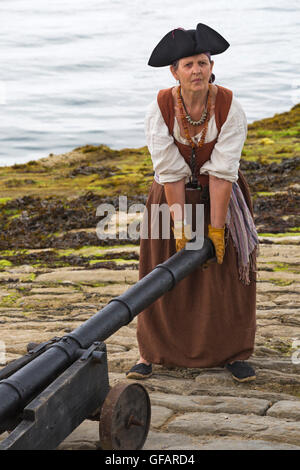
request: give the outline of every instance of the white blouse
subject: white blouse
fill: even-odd
[[[169,182],[175,182],[184,178],[187,183],[192,172],[189,166],[184,159],[174,141],[173,137],[170,133],[162,115],[156,98],[147,109],[145,120],[145,126],[146,140],[152,160],[155,173],[154,177],[158,183],[163,184]],[[247,121],[246,116],[239,102],[233,97],[227,118],[222,126],[216,143],[214,147],[209,160],[203,164],[200,170],[200,174],[210,174],[235,183],[238,179],[238,171],[241,154],[247,134]],[[216,138],[218,133],[214,115],[209,119],[205,143],[210,142]],[[175,116],[173,133],[176,140],[184,144],[188,144],[187,140],[180,135],[180,129]],[[194,142],[199,141],[203,130],[193,138]]]

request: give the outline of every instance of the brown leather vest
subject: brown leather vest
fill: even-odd
[[[215,103],[215,120],[218,131],[218,135],[213,141],[206,143],[200,148],[197,147],[195,161],[195,171],[199,183],[204,186],[209,184],[209,175],[199,175],[199,169],[204,163],[209,160],[213,149],[217,141],[222,125],[226,121],[232,100],[232,91],[221,86],[217,85],[218,90]],[[175,113],[171,87],[160,91],[157,98],[158,104],[165,122],[169,130],[169,134],[173,136]],[[187,163],[190,167],[190,161],[192,150],[191,146],[180,143],[174,137],[174,142]]]
[[[203,186],[208,188],[209,182],[209,175],[200,175],[199,172],[200,167],[209,159],[212,151],[216,143],[223,124],[226,121],[232,100],[232,91],[217,84],[218,90],[215,103],[215,117],[218,134],[216,138],[212,141],[204,144],[201,148],[196,150],[196,165],[195,169],[198,179],[198,183]],[[175,113],[172,94],[172,88],[161,90],[158,94],[157,100],[163,117],[171,135],[173,136]],[[238,179],[237,181],[242,191],[251,214],[254,217],[253,207],[249,187],[245,178],[240,168],[238,171]],[[187,163],[190,167],[191,146],[180,143],[174,137],[174,142]]]

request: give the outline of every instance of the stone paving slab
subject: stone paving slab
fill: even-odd
[[[165,424],[173,415],[174,411],[166,407],[162,406],[158,406],[154,404],[152,406],[152,401],[151,403],[151,428],[159,428]]]
[[[135,336],[131,336],[127,333],[122,336],[120,334],[116,334],[109,338],[104,342],[107,344],[111,344],[109,343],[117,344],[125,346],[128,350],[131,349],[136,348],[136,350],[138,346],[137,344],[137,340]],[[137,355],[138,357],[138,353],[137,351]]]
[[[203,372],[194,379],[197,384],[204,385],[208,384],[212,386],[217,385],[231,385],[232,383],[232,376],[228,371],[224,371],[220,370],[222,371],[215,371],[217,372],[211,371]]]
[[[278,351],[262,346],[256,346],[255,351],[256,358],[257,357],[266,357],[270,356],[277,357],[278,355]],[[257,340],[257,344],[260,344],[264,341],[262,341],[258,338]]]
[[[126,354],[122,353],[118,353],[113,355],[113,357],[110,357],[108,361],[108,368],[109,372],[116,370],[124,370],[124,373],[122,377],[122,380],[126,379],[125,375],[125,371],[129,370],[132,366],[132,365],[136,363],[138,359],[138,352],[135,350],[131,350],[126,352]]]
[[[72,432],[58,447],[57,450],[95,450],[99,449],[100,445],[99,440],[99,421],[92,421],[86,420]]]
[[[289,420],[296,421],[300,421],[300,401],[296,402],[288,400],[284,400],[276,402],[272,407],[268,409],[266,415],[271,416],[279,418],[283,418]]]
[[[130,283],[136,283],[138,280],[138,270],[115,270],[115,271],[107,269],[94,269],[89,271],[87,270],[69,270],[56,270],[52,272],[39,275],[35,278],[35,282],[57,282],[66,281],[87,283],[110,282],[121,283],[119,282]]]
[[[22,282],[31,280],[32,273],[22,273],[24,272],[18,273],[12,273],[8,271],[3,271],[5,272],[0,272],[0,282]]]
[[[300,374],[300,363],[294,365],[290,358],[265,358],[267,357],[261,358],[252,356],[248,361],[253,367],[257,369],[261,369],[276,370],[280,372],[284,371],[286,373]]]
[[[292,259],[299,254],[299,248],[294,246],[293,244],[287,244],[283,245],[279,244],[272,244],[260,242],[259,249],[259,255],[258,257],[259,261],[264,258],[268,258],[268,259],[273,256],[283,256],[287,258]],[[288,238],[292,238],[294,237],[290,237]],[[276,237],[279,238],[281,237]]]
[[[256,377],[255,384],[275,383],[294,384],[300,384],[300,376],[293,374],[286,373],[275,370],[264,369],[260,368],[256,373]],[[227,372],[215,372],[211,372],[203,373],[196,377],[195,380],[196,383],[202,385],[222,385],[226,386],[231,385],[233,380],[231,375]]]
[[[200,450],[296,450],[300,451],[300,447],[296,445],[292,445],[261,440],[241,440],[229,438],[219,438],[215,439],[208,443],[200,446]]]
[[[276,296],[274,299],[275,304],[285,306],[300,307],[300,295],[296,293],[287,293],[289,294],[284,294]]]
[[[101,296],[108,297],[114,297],[118,296],[122,294],[127,290],[128,290],[129,286],[125,284],[111,284],[106,286],[96,287],[82,286],[82,291],[86,293],[101,293]]]
[[[175,433],[156,432],[150,430],[146,441],[142,450],[199,450],[200,446],[197,438],[183,434]]]
[[[270,401],[262,399],[251,398],[229,397],[225,396],[219,397],[214,397],[202,395],[198,396],[195,395],[191,396],[187,396],[156,393],[150,393],[151,404],[167,407],[175,411],[201,411],[217,413],[221,412],[233,414],[253,414],[264,415],[267,410],[271,405]]]
[[[262,310],[261,308],[257,309],[256,316],[257,321],[265,319],[274,320],[274,323],[291,324],[300,325],[300,309],[295,309],[287,308],[275,309],[277,308],[271,309],[266,309]]]
[[[293,281],[299,283],[300,281],[300,274],[286,271],[266,271],[260,270],[257,274],[257,280],[260,281],[269,281],[272,279],[280,281],[284,280],[289,281],[287,280]]]
[[[259,283],[261,282],[257,283],[257,292],[260,293],[268,293],[266,294],[278,293],[278,294],[287,292],[298,293],[300,292],[300,283],[294,282],[288,285],[282,285],[284,286],[272,284],[271,282],[267,282]]]
[[[30,288],[29,292],[31,296],[32,295],[36,294],[47,295],[55,295],[72,294],[77,293],[79,292],[72,287],[73,286],[67,287],[68,286],[56,287],[47,287],[43,286],[45,287],[38,287]]]
[[[296,422],[292,422],[267,416],[229,414],[221,413],[208,413],[204,412],[200,413],[197,412],[193,413],[186,413],[181,416],[175,417],[174,420],[167,425],[167,431],[174,432],[185,433],[198,436],[205,435],[210,435],[221,436],[228,435],[248,438],[252,438],[286,443],[296,445],[300,445],[300,423]]]
[[[233,437],[215,438],[204,438],[177,433],[170,433],[150,431],[147,439],[143,448],[143,450],[300,450],[300,446],[274,442],[259,440],[244,440]]]
[[[292,342],[293,338],[300,336],[300,325],[295,325],[283,324],[285,325],[280,324],[276,324],[271,320],[266,319],[265,323],[262,321],[257,323],[257,332],[262,334],[266,331],[267,335],[271,338],[278,339],[286,338]]]
[[[77,302],[84,300],[84,295],[80,293],[72,293],[66,294],[59,294],[61,295],[55,294],[56,295],[46,294],[38,294],[30,295],[21,298],[16,301],[16,306],[25,308],[29,306],[42,308],[45,307],[58,307],[62,305],[73,305]]]
[[[178,393],[184,395],[191,392],[192,388],[194,384],[194,381],[190,379],[169,379],[153,375],[152,377],[143,381],[143,385],[147,388],[148,392],[154,391],[158,391],[164,393],[170,393],[174,394]],[[126,380],[130,383],[136,380],[125,379],[125,374],[110,374],[110,381],[111,385],[116,384],[119,380],[118,375],[121,380]]]

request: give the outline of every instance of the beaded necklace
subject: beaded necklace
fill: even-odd
[[[181,86],[178,87],[177,93],[177,97],[180,114],[181,121],[184,129],[186,139],[187,139],[192,149],[190,164],[192,172],[192,176],[191,177],[189,186],[196,189],[202,189],[201,185],[198,184],[198,179],[195,173],[195,160],[196,148],[200,148],[204,145],[210,116],[211,96],[211,92],[210,94],[211,89],[209,84],[208,96],[207,101],[207,108],[208,112],[206,116],[205,122],[202,133],[200,139],[197,144],[193,141],[189,133],[188,126],[186,120],[186,115],[184,111],[184,106],[183,101],[181,95]]]
[[[182,96],[181,92],[180,90],[180,95],[181,101],[185,111],[186,115],[185,117],[189,124],[190,124],[193,126],[198,126],[204,123],[206,119],[208,113],[207,108],[209,91],[208,89],[204,111],[202,113],[201,118],[197,121],[193,120],[190,115],[189,115]]]

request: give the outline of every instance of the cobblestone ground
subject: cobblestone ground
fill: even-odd
[[[257,377],[256,382],[240,384],[234,381],[229,373],[222,368],[206,369],[169,369],[155,365],[153,376],[143,382],[150,395],[152,407],[151,428],[144,448],[153,450],[174,449],[300,449],[300,355],[297,351],[300,346],[300,289],[299,263],[300,259],[299,236],[286,239],[261,240],[257,289],[257,329],[255,353],[249,361],[255,368]],[[0,272],[0,310],[1,338],[6,344],[6,362],[25,354],[27,343],[44,341],[71,331],[108,303],[110,299],[119,295],[137,281],[138,271],[128,269],[112,271],[105,269],[86,270],[78,268],[40,269],[29,266],[22,266]],[[108,352],[110,386],[122,381],[133,382],[126,379],[124,373],[138,358],[135,321],[120,330],[106,341]],[[58,449],[99,449],[98,422],[86,420],[60,445]],[[133,251],[139,248],[126,248]]]

